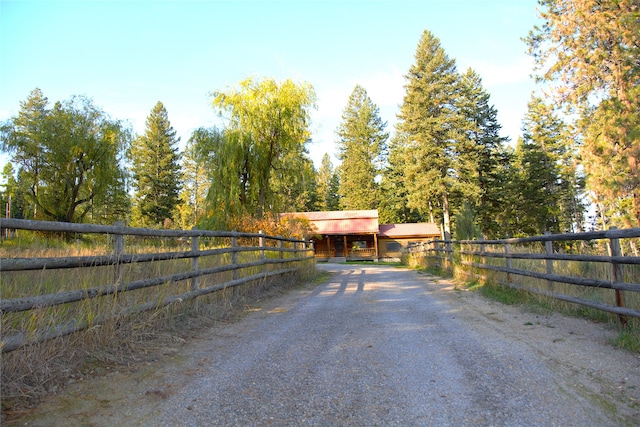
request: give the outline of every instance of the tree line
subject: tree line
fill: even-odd
[[[349,98],[336,131],[339,165],[334,167],[327,153],[317,170],[308,155],[310,112],[316,100],[312,85],[303,82],[245,79],[237,87],[212,93],[212,106],[225,123],[221,128],[199,128],[192,133],[182,151],[163,104],[158,101],[149,114],[143,135],[136,135],[120,121],[112,119],[84,96],[50,104],[38,88],[21,104],[19,114],[1,125],[2,150],[12,155],[4,170],[4,202],[11,195],[13,217],[104,223],[123,221],[135,226],[253,230],[275,222],[280,212],[351,209],[378,209],[381,223],[435,222],[441,225],[444,237],[487,238],[579,231],[587,227],[638,226],[640,220],[639,129],[638,50],[640,43],[637,2],[620,1],[539,0],[544,25],[534,28],[524,40],[536,62],[537,79],[545,84],[545,96],[532,94],[517,142],[501,137],[496,109],[479,76],[472,68],[459,73],[455,59],[449,57],[435,35],[425,30],[416,46],[415,60],[405,76],[405,92],[392,138],[365,88],[357,84]],[[597,224],[586,224],[587,205],[596,207]]]

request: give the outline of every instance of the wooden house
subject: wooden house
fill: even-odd
[[[347,210],[341,211],[307,212],[281,214],[285,216],[304,218],[308,220],[314,234],[310,237],[314,244],[315,255],[318,260],[395,260],[400,258],[402,248],[411,243],[431,240],[440,236],[440,232],[437,225],[432,223],[379,225],[378,220],[378,210]]]
[[[439,227],[434,223],[408,223],[406,224],[388,224],[379,226],[378,244],[379,246],[379,260],[390,261],[394,261],[399,260],[402,254],[402,250],[410,244],[425,242],[440,238],[441,234]]]

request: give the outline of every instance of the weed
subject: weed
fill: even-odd
[[[627,325],[618,328],[618,336],[610,341],[611,344],[617,347],[627,349],[634,352],[640,353],[640,325],[636,318],[635,321],[628,322]]]

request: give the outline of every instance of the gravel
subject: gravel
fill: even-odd
[[[327,426],[346,425],[369,426],[478,426],[605,426],[638,425],[640,418],[640,356],[608,346],[607,339],[615,332],[603,325],[555,314],[542,315],[486,300],[476,293],[456,290],[450,282],[412,271],[385,266],[321,264],[317,267],[335,273],[325,284],[298,289],[276,299],[263,301],[239,321],[217,326],[204,335],[177,348],[160,362],[131,373],[114,373],[90,383],[77,384],[30,416],[17,421],[14,425],[64,425],[197,426],[223,425],[242,426]]]

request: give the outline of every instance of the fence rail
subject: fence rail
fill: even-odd
[[[514,288],[572,303],[586,306],[618,315],[620,322],[626,324],[626,317],[640,318],[640,270],[636,266],[640,264],[640,257],[635,254],[630,256],[623,254],[623,241],[632,253],[637,246],[636,238],[640,237],[640,228],[612,230],[581,233],[549,234],[538,236],[497,240],[474,240],[452,241],[436,240],[423,244],[411,245],[404,253],[415,262],[421,262],[425,265],[451,271],[455,270],[473,279],[480,278],[493,281]],[[603,269],[594,266],[603,265]]]
[[[41,342],[79,331],[106,321],[187,301],[225,289],[298,271],[313,258],[311,243],[302,240],[252,233],[200,230],[160,230],[114,226],[49,222],[13,219],[0,219],[0,227],[4,229],[104,235],[109,236],[112,253],[88,256],[42,257],[20,257],[4,253],[0,260],[2,295],[0,307],[3,323],[3,334],[0,343],[3,352],[10,352],[28,344]],[[59,309],[66,315],[37,330],[21,330],[21,325],[29,322],[19,316],[24,312],[41,312],[49,308],[63,307],[109,296],[114,300],[121,299],[123,294],[147,289],[146,301],[135,300],[132,304],[118,307],[117,312],[91,312],[85,316],[80,309],[71,316],[68,309]],[[190,250],[172,250],[149,253],[126,254],[125,247],[125,236],[151,238],[169,238],[174,240],[171,246],[190,245]],[[67,270],[84,271],[101,269],[100,284],[73,286],[67,276],[55,276],[55,272]],[[200,249],[202,239],[217,242],[214,248]],[[142,264],[153,277],[135,277]],[[170,291],[154,292],[168,284],[181,284]],[[41,281],[52,282],[47,285],[29,282],[38,273]],[[27,295],[17,296],[12,294],[21,292],[24,287],[32,289]],[[172,264],[168,267],[158,268],[163,262]],[[131,272],[124,272],[124,266],[130,266]],[[221,280],[213,277],[229,274]],[[205,266],[207,262],[216,265]]]

